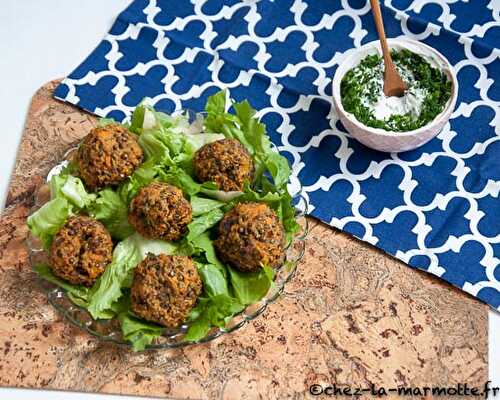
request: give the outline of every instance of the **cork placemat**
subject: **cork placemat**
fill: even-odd
[[[0,386],[10,386],[143,395],[185,399],[255,399],[307,398],[311,384],[366,387],[372,384],[384,387],[467,384],[480,387],[487,379],[487,306],[431,276],[412,269],[366,244],[313,220],[305,257],[281,298],[269,307],[263,315],[236,332],[206,344],[175,350],[134,353],[124,348],[100,341],[68,323],[48,304],[31,271],[24,242],[27,232],[25,220],[32,203],[33,192],[41,183],[47,172],[96,122],[94,117],[50,97],[57,82],[50,82],[37,92],[30,108],[7,199],[7,206],[0,220]]]

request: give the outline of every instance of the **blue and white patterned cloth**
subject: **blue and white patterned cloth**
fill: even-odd
[[[500,0],[471,0],[467,2],[452,0],[384,0],[383,13],[388,37],[404,36],[425,42],[445,55],[456,70],[460,88],[457,106],[450,121],[439,136],[418,150],[397,154],[385,154],[367,149],[349,136],[337,119],[331,103],[331,81],[337,66],[353,49],[377,38],[368,0],[136,0],[119,15],[110,32],[95,50],[56,90],[57,97],[98,115],[124,120],[144,97],[149,97],[157,108],[166,111],[183,108],[202,109],[207,97],[221,88],[227,88],[236,100],[248,99],[259,112],[279,150],[290,159],[294,172],[293,184],[302,183],[312,215],[384,250],[412,266],[433,273],[500,310],[500,49]]]

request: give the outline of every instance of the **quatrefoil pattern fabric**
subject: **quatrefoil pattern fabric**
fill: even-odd
[[[338,120],[331,103],[331,81],[337,66],[353,49],[377,38],[368,0],[136,0],[118,16],[110,32],[87,59],[70,74],[57,89],[55,96],[98,115],[125,121],[142,98],[149,97],[157,109],[168,111],[184,108],[201,110],[208,96],[225,87],[236,100],[248,99],[259,113],[278,149],[289,159],[294,171],[291,185],[297,188],[301,184],[311,215],[378,247],[411,266],[431,272],[500,310],[500,49],[500,0],[474,0],[466,2],[452,0],[386,0],[382,7],[388,37],[403,36],[422,41],[443,53],[455,68],[460,86],[457,106],[449,122],[437,138],[418,150],[397,154],[385,154],[369,150],[351,138]]]

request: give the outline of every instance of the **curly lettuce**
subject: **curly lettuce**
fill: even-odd
[[[28,217],[27,224],[33,235],[41,241],[45,249],[49,248],[52,242],[53,237],[56,233],[65,223],[70,216],[77,212],[84,211],[96,198],[95,194],[88,193],[80,179],[67,173],[64,169],[61,174],[52,176],[51,180],[49,184],[51,196],[51,200],[45,204],[38,210]]]
[[[124,240],[118,243],[113,252],[113,258],[111,264],[107,266],[105,271],[98,279],[91,289],[89,296],[89,301],[88,310],[94,318],[108,319],[114,316],[113,308],[113,304],[122,297],[124,288],[130,288],[132,284],[133,274],[133,270],[137,264],[145,258],[148,253],[157,254],[174,254],[176,247],[174,244],[161,240],[146,239],[136,233]]]
[[[185,340],[201,341],[213,327],[224,327],[232,317],[249,305],[262,299],[273,285],[274,271],[264,264],[256,273],[241,272],[218,260],[213,243],[216,226],[226,213],[239,202],[248,201],[265,202],[275,211],[283,224],[289,242],[298,228],[292,203],[287,187],[291,171],[287,160],[273,149],[264,125],[256,118],[256,112],[248,102],[228,103],[226,92],[222,91],[208,98],[205,118],[193,120],[187,113],[173,116],[158,112],[148,105],[142,104],[136,107],[128,127],[134,133],[145,155],[145,161],[132,175],[116,187],[106,187],[96,193],[87,192],[81,180],[68,167],[50,181],[51,200],[28,219],[28,225],[35,236],[39,237],[45,248],[49,247],[55,234],[72,214],[85,213],[100,221],[108,230],[115,241],[112,261],[91,288],[70,284],[54,276],[48,265],[42,265],[35,268],[41,277],[65,289],[74,303],[87,309],[94,319],[118,318],[124,339],[129,341],[135,350],[143,350],[164,331],[161,326],[142,320],[130,310],[130,291],[135,266],[146,257],[147,253],[189,255],[195,263],[203,283],[203,291],[188,318],[189,327]],[[146,239],[139,235],[128,221],[129,205],[140,189],[153,181],[163,181],[179,187],[192,205],[193,218],[183,239],[176,243]],[[253,184],[247,183],[242,191],[226,192],[219,190],[213,182],[198,183],[194,174],[193,159],[195,152],[203,145],[224,138],[234,138],[240,141],[252,156],[255,164],[255,178]],[[106,119],[103,124],[112,122]]]

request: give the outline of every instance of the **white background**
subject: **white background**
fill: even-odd
[[[18,144],[21,137],[29,102],[34,92],[47,81],[67,75],[90,53],[108,30],[117,14],[128,5],[129,0],[91,0],[79,1],[57,0],[1,0],[0,11],[0,115],[1,119],[0,166],[0,209],[4,204],[9,178],[15,159]],[[500,386],[500,314],[490,312],[490,348],[489,355],[490,377],[494,386]],[[40,399],[63,400],[117,398],[116,396],[103,396],[73,395],[51,392],[0,389],[0,397],[11,400],[36,398]]]

